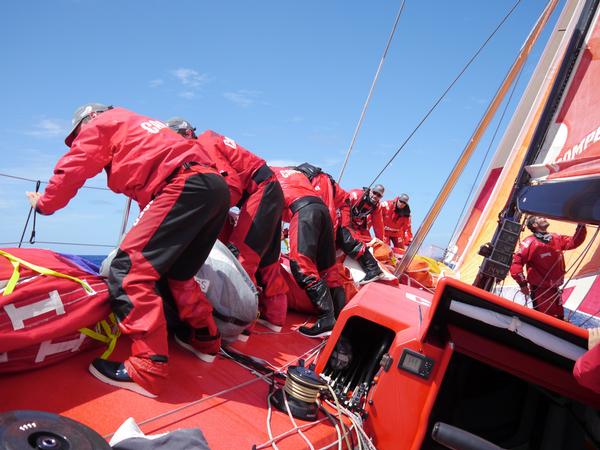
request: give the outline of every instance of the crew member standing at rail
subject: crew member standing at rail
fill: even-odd
[[[286,294],[288,289],[285,280],[281,274],[280,253],[281,220],[284,201],[282,189],[273,172],[264,160],[243,147],[232,139],[209,130],[196,137],[194,128],[189,121],[179,117],[174,117],[165,122],[169,127],[188,139],[196,139],[213,158],[220,169],[228,174],[224,177],[229,186],[231,195],[230,206],[236,206],[240,209],[237,220],[229,236],[223,236],[226,244],[236,255],[247,273],[255,284],[261,288],[260,302],[262,313],[262,323],[274,331],[280,331],[283,324],[280,320],[281,314],[269,314],[282,305],[287,305]]]
[[[160,121],[123,109],[92,103],[76,109],[72,120],[73,128],[64,142],[71,148],[58,162],[43,194],[28,192],[27,197],[39,213],[47,215],[65,207],[87,180],[105,169],[109,188],[116,193],[122,193],[139,203],[141,212],[122,242],[109,268],[108,286],[111,296],[111,307],[119,322],[120,330],[132,339],[131,356],[124,362],[95,359],[90,366],[90,372],[103,382],[128,389],[153,398],[163,389],[168,373],[168,354],[167,331],[162,300],[156,290],[157,282],[165,276],[171,290],[180,316],[195,331],[186,338],[185,346],[201,359],[211,361],[220,348],[220,337],[212,315],[212,307],[193,278],[206,259],[225,220],[229,203],[229,193],[226,183],[218,173],[209,155],[197,142],[185,140]]]
[[[531,295],[534,309],[564,320],[564,312],[562,304],[562,286],[566,271],[563,253],[564,251],[576,248],[584,242],[586,235],[586,227],[582,224],[578,225],[572,237],[548,232],[549,223],[544,217],[532,216],[526,220],[526,225],[533,234],[522,241],[518,250],[514,255],[510,271],[511,275],[519,285],[524,295]],[[527,277],[522,273],[525,266],[527,270]]]
[[[411,226],[411,211],[408,202],[410,197],[406,194],[402,194],[392,200],[381,202],[384,225],[385,243],[400,249],[404,249],[410,245],[413,236]]]
[[[355,189],[348,192],[348,199],[350,206],[350,214],[349,229],[356,238],[366,243],[370,242],[372,239],[369,229],[373,227],[375,237],[383,241],[384,239],[384,227],[382,209],[380,203],[385,190],[384,185],[378,184],[371,188]]]

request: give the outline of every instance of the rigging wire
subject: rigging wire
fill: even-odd
[[[470,201],[479,177],[483,169],[485,162],[487,159],[499,130],[517,87],[520,78],[523,72],[524,65],[519,72],[516,78],[504,108],[502,112],[489,144],[470,189],[469,194],[464,202],[463,207],[459,215],[454,228],[451,234],[451,238],[446,247],[446,252],[451,242],[454,237],[460,222]]]
[[[18,244],[18,248],[21,248],[25,233],[27,229],[32,212],[33,212],[34,216],[33,226],[31,236],[29,241],[32,245],[35,241],[35,230],[37,210],[34,206],[31,206],[26,220],[20,240]],[[39,192],[39,188],[42,181],[38,180],[36,182],[35,193]]]
[[[431,115],[438,105],[445,97],[450,90],[454,86],[477,57],[501,27],[512,14],[521,1],[522,0],[517,0],[508,12],[471,58],[441,95],[438,98],[403,142],[398,149],[385,165],[382,170],[378,173],[370,184],[369,187],[373,185],[388,167],[413,136],[427,119]]]
[[[40,244],[44,244],[65,245],[81,246],[94,247],[98,247],[113,248],[116,246],[114,245],[104,244],[100,244],[78,243],[70,242],[48,241],[35,241],[35,243]]]
[[[398,12],[391,32],[387,42],[377,70],[373,80],[366,100],[363,107],[359,120],[356,127],[348,150],[345,157],[337,182],[340,183],[344,173],[357,137],[359,131],[361,127],[375,87],[389,48],[405,5],[405,0],[403,0]]]
[[[38,183],[48,184],[48,181],[42,181],[23,177],[11,175],[3,173],[0,173],[0,177],[4,177],[14,179]],[[80,188],[87,189],[109,191],[111,190],[108,188],[103,187],[89,186],[84,185]]]

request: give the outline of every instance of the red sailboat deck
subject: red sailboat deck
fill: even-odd
[[[220,355],[211,365],[202,362],[171,340],[169,385],[157,399],[151,399],[126,390],[109,386],[95,379],[88,371],[88,365],[100,352],[96,350],[81,353],[52,366],[26,372],[0,376],[0,407],[1,411],[31,409],[57,413],[84,423],[107,438],[129,417],[133,417],[146,434],[162,433],[180,428],[198,427],[203,431],[211,449],[251,448],[268,441],[267,424],[269,383],[255,373]],[[305,317],[290,312],[286,325],[280,334],[271,333],[259,325],[247,343],[237,342],[232,346],[239,352],[263,359],[278,369],[296,363],[299,358],[309,358],[318,351],[322,341],[304,337],[294,330],[305,321]],[[326,420],[303,430],[315,447],[323,447],[337,439],[335,427]],[[284,433],[294,427],[288,415],[273,409],[271,420],[273,435]],[[281,442],[290,448],[303,448],[306,444],[297,433],[293,433]],[[125,359],[129,342],[122,337],[111,359]],[[297,419],[297,425],[307,424]]]

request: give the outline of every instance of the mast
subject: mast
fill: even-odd
[[[396,270],[394,275],[399,276],[405,271],[416,254],[426,236],[467,164],[494,115],[517,75],[522,68],[530,52],[555,8],[559,0],[550,0],[525,42],[503,82],[488,107],[448,178],[414,237],[412,243],[407,250]]]
[[[500,214],[498,226],[490,243],[483,246],[479,252],[484,259],[473,285],[486,290],[491,290],[496,282],[503,279],[507,276],[521,229],[520,221],[522,213],[518,208],[518,199],[520,191],[528,184],[531,178],[525,168],[535,162],[539,155],[543,145],[552,120],[559,106],[582,47],[585,43],[586,34],[594,18],[598,5],[599,0],[587,0],[583,8],[566,50],[564,57],[527,151],[514,185],[505,207]]]

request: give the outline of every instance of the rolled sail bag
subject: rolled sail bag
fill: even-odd
[[[217,240],[204,264],[197,273],[196,278],[202,290],[207,296],[213,307],[213,314],[223,340],[230,342],[236,340],[239,334],[256,320],[258,311],[258,292],[253,283],[237,259],[222,241]]]
[[[40,367],[60,361],[81,351],[101,345],[99,341],[89,335],[100,335],[101,322],[109,317],[108,289],[105,281],[88,266],[69,257],[46,249],[22,248],[1,248],[0,253],[0,373],[14,372]]]
[[[213,307],[213,314],[223,340],[228,342],[235,341],[242,330],[250,325],[256,320],[258,311],[258,293],[253,283],[237,259],[222,241],[217,240],[205,262],[198,272],[195,278],[201,289],[206,295]],[[170,327],[178,326],[177,318],[169,317],[170,313],[173,309],[167,295],[163,294],[167,304],[165,310]],[[108,276],[108,269],[117,250],[113,250],[103,262],[100,272],[103,276]]]

